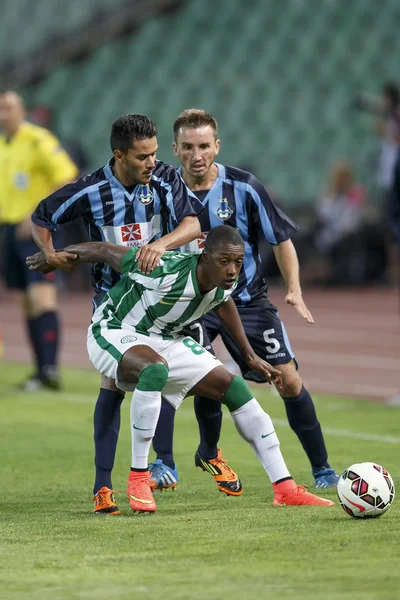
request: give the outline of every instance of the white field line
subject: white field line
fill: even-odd
[[[332,428],[323,426],[323,433],[324,433],[338,437],[356,439],[369,442],[385,443],[394,444],[400,444],[400,437],[386,435],[367,433],[360,432],[356,432],[349,430]],[[272,421],[280,426],[289,427],[287,420],[274,418]]]
[[[323,430],[324,433],[338,437],[356,439],[369,442],[396,444],[400,444],[400,437],[388,435],[363,432],[355,432],[350,430],[344,429],[325,427],[324,425]],[[67,394],[63,393],[63,399],[72,402],[95,405],[95,397],[90,395],[76,394]],[[179,411],[180,418],[195,420],[194,412],[190,411]],[[289,429],[289,425],[286,419],[273,418],[273,422],[278,425]],[[129,410],[130,402],[129,394],[128,394],[125,402],[123,402],[122,406],[125,410]]]

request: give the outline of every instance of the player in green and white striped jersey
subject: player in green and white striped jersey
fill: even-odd
[[[219,360],[189,337],[181,333],[184,326],[196,320],[207,311],[214,309],[230,334],[241,349],[251,369],[259,370],[269,381],[273,380],[279,383],[279,373],[254,353],[246,337],[235,305],[230,297],[240,272],[244,255],[244,245],[239,233],[231,227],[225,225],[215,228],[208,234],[204,252],[200,255],[167,252],[162,258],[158,267],[148,276],[138,270],[135,250],[107,243],[97,242],[70,246],[64,250],[76,255],[78,263],[105,262],[125,276],[109,293],[94,314],[88,333],[87,347],[91,361],[101,373],[116,380],[117,387],[125,391],[134,390],[131,405],[132,460],[127,491],[132,511],[155,512],[156,506],[151,490],[148,456],[157,423],[161,405],[161,393],[176,409],[187,395],[204,394],[213,399],[224,403],[229,409],[240,435],[251,444],[274,486],[274,505],[311,505],[332,506],[332,502],[313,495],[294,483],[281,454],[278,439],[271,420],[255,399],[242,378],[229,373]]]
[[[101,321],[105,319],[102,327],[115,328],[132,327],[141,334],[162,336],[165,340],[177,337],[184,326],[194,321],[213,308],[226,301],[236,285],[235,279],[231,277],[224,283],[226,290],[216,287],[205,293],[200,292],[196,273],[200,255],[171,252],[165,253],[156,268],[148,275],[139,271],[136,256],[138,248],[133,248],[124,255],[121,264],[121,271],[125,276],[108,294],[93,316],[92,330],[94,335],[99,331]]]

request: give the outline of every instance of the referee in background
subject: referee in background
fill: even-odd
[[[0,92],[0,221],[3,231],[3,246],[2,250],[4,275],[7,286],[19,290],[22,308],[35,362],[35,370],[27,380],[21,383],[20,388],[26,391],[34,391],[44,388],[59,389],[60,383],[57,365],[57,355],[59,332],[57,294],[54,272],[44,275],[38,272],[29,271],[25,264],[26,257],[35,253],[37,249],[31,235],[30,226],[31,214],[39,201],[78,176],[78,170],[55,136],[48,130],[25,121],[25,110],[22,98],[13,91]]]

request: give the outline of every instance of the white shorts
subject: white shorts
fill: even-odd
[[[124,327],[120,329],[109,329],[101,326],[101,336],[93,337],[92,326],[88,329],[87,346],[89,357],[96,369],[106,376],[115,380],[118,388],[124,391],[133,391],[137,385],[118,379],[118,366],[124,354],[129,348],[139,345],[145,345],[151,348],[166,360],[169,368],[168,382],[164,388],[162,394],[171,405],[178,408],[189,391],[211,371],[222,364],[217,358],[201,346],[190,337],[184,336],[171,340],[164,340],[159,336],[148,336],[138,333],[133,327]]]

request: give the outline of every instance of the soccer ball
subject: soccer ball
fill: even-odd
[[[370,462],[363,462],[351,465],[340,477],[337,486],[338,497],[341,505],[344,511],[351,516],[356,518],[377,517],[386,512],[392,504],[395,494],[395,489],[393,481],[388,471],[381,466]]]

